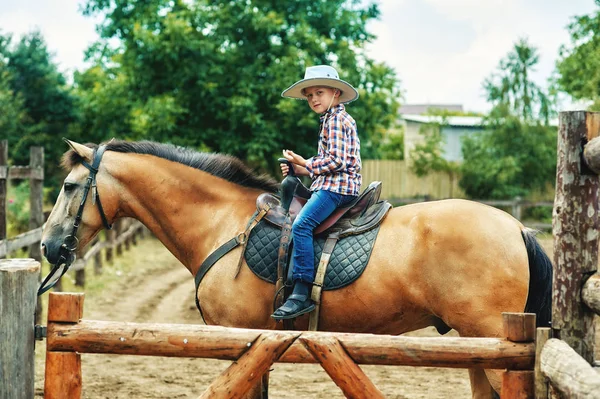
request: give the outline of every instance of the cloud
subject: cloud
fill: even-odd
[[[96,20],[82,16],[78,9],[76,2],[69,0],[38,1],[32,0],[24,0],[17,2],[4,2],[0,7],[0,26],[2,34],[13,33],[13,42],[18,41],[22,35],[38,30],[41,32],[55,61],[64,72],[83,67],[84,50],[98,38],[95,29]]]
[[[437,102],[462,103],[469,109],[483,111],[489,108],[482,89],[482,83],[496,68],[499,62],[512,49],[515,42],[521,38],[528,38],[530,44],[538,48],[541,60],[533,77],[537,84],[544,85],[554,69],[559,46],[569,42],[569,36],[565,27],[574,15],[588,14],[596,11],[592,2],[584,0],[573,0],[569,2],[554,0],[487,0],[483,2],[475,0],[406,0],[399,2],[392,0],[384,0],[380,2],[383,20],[371,23],[370,28],[379,38],[367,47],[368,53],[374,59],[385,62],[396,70],[402,81],[406,94],[406,103]]]

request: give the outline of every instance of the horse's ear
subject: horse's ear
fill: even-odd
[[[90,148],[84,145],[71,141],[67,139],[63,138],[64,141],[70,146],[72,150],[88,162],[92,161],[93,154],[93,150]]]

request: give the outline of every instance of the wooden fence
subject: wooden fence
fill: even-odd
[[[561,113],[559,119],[557,181],[553,215],[554,263],[552,329],[538,329],[539,367],[536,388],[536,398],[547,398],[549,390],[546,381],[564,397],[583,398],[600,398],[600,374],[593,370],[595,341],[594,316],[600,314],[600,277],[597,273],[598,265],[598,242],[600,231],[600,201],[600,113],[575,111]]]
[[[8,143],[5,139],[0,144],[0,259],[6,257],[11,253],[27,247],[29,257],[42,263],[42,256],[40,246],[43,225],[45,218],[43,210],[44,152],[43,147],[31,147],[30,152],[30,166],[8,166]],[[102,249],[106,252],[106,261],[112,262],[114,255],[119,256],[123,251],[123,246],[127,251],[132,244],[136,244],[138,236],[142,236],[147,230],[140,222],[132,219],[121,219],[116,222],[113,230],[106,232],[104,241],[97,237],[94,243],[81,258],[77,260],[71,268],[75,273],[75,285],[84,287],[85,277],[85,271],[84,267],[92,258],[94,262],[94,269],[97,274],[101,273],[103,260],[101,254]],[[29,230],[14,237],[7,237],[7,204],[7,196],[9,181],[15,179],[30,179],[30,213]],[[61,292],[61,285],[59,280],[54,289]]]
[[[435,172],[423,177],[417,176],[410,168],[406,161],[398,160],[363,160],[362,169],[362,175],[365,186],[372,181],[383,181],[381,197],[386,199],[397,198],[407,198],[421,196],[428,196],[434,198],[464,198],[465,195],[458,185],[458,175],[452,180],[451,175],[441,172]]]
[[[115,257],[121,256],[125,250],[126,251],[137,244],[138,237],[142,238],[148,233],[148,229],[137,220],[129,218],[118,219],[114,224],[113,229],[104,232],[104,240],[100,234],[95,238],[93,242],[88,248],[73,264],[69,270],[75,272],[74,281],[75,285],[81,287],[85,286],[87,265],[93,263],[94,274],[98,275],[102,273],[104,262],[112,263]],[[61,280],[60,279],[54,287],[54,291],[63,291]]]
[[[504,369],[502,384],[502,398],[527,398],[532,396],[534,388],[533,371],[535,360],[535,314],[504,313],[504,333],[507,339],[485,338],[408,337],[365,334],[256,330],[198,325],[131,323],[83,320],[83,294],[51,293],[49,301],[44,396],[48,398],[80,398],[82,392],[81,353],[93,353],[206,358],[234,361],[205,391],[201,398],[241,398],[267,373],[274,362],[319,363],[348,398],[383,398],[382,394],[362,371],[357,364],[421,366],[436,367]]]
[[[11,252],[24,248],[29,247],[29,257],[37,260],[41,262],[40,242],[44,217],[42,206],[43,205],[44,157],[43,147],[31,147],[30,152],[30,162],[29,166],[8,166],[8,141],[3,139],[0,143],[0,258],[4,258]],[[7,238],[7,196],[9,181],[14,179],[28,179],[30,182],[30,210],[29,231],[23,233],[11,238]]]

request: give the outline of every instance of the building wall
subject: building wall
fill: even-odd
[[[442,128],[442,134],[444,141],[444,151],[445,159],[452,161],[462,161],[461,140],[463,136],[477,133],[483,131],[483,129],[479,127],[457,126],[448,126],[448,125]],[[405,160],[410,160],[410,154],[417,144],[424,142],[424,137],[421,133],[421,129],[427,124],[411,121],[404,121],[403,124],[405,129],[404,150],[404,156]]]

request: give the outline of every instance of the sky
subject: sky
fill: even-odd
[[[533,78],[539,85],[545,86],[554,69],[560,45],[569,45],[570,37],[566,28],[574,16],[590,14],[599,9],[592,0],[379,0],[381,19],[369,23],[369,31],[378,37],[367,47],[368,57],[394,68],[400,80],[404,95],[403,103],[411,104],[432,103],[462,104],[465,110],[483,112],[489,109],[482,86],[484,79],[492,74],[500,62],[520,38],[527,38],[530,44],[538,48],[540,60]],[[73,70],[84,67],[84,49],[98,37],[95,31],[96,21],[80,14],[81,0],[0,0],[0,32],[13,34],[17,37],[34,29],[41,31],[60,70],[70,76]],[[563,109],[579,108],[577,104],[564,103]]]

